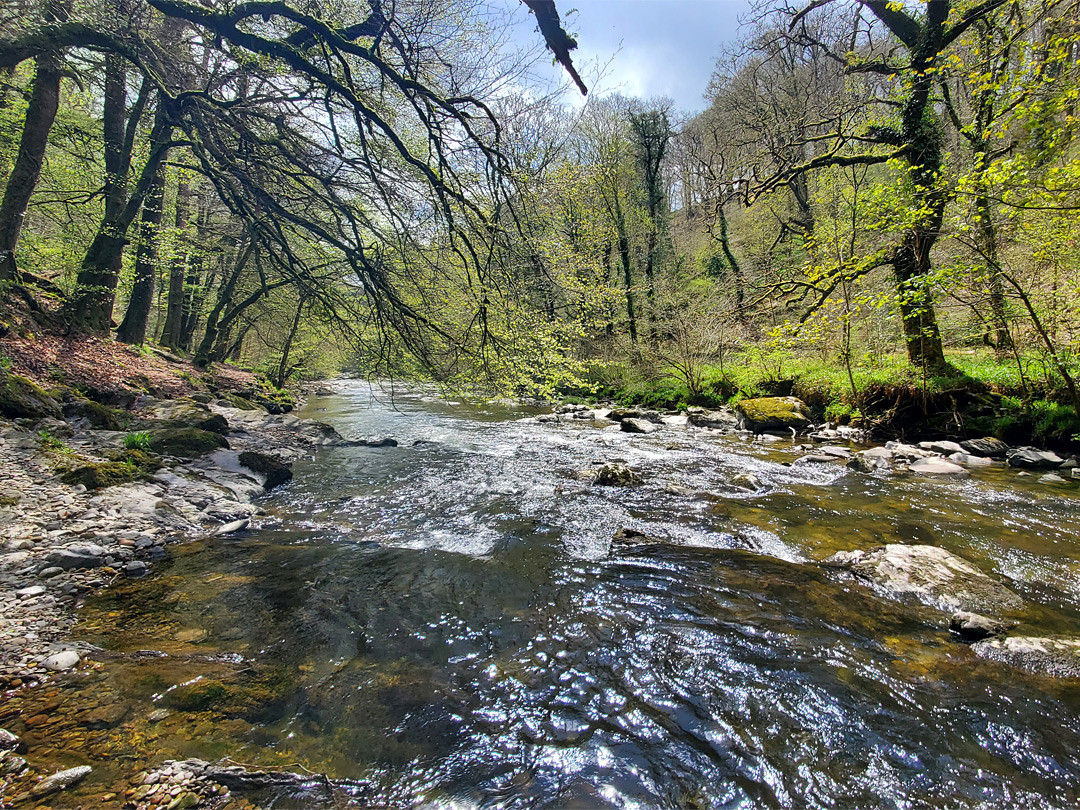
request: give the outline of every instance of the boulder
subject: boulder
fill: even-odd
[[[951,455],[952,453],[963,452],[964,448],[957,442],[944,440],[928,441],[920,442],[918,446],[922,449],[943,455]]]
[[[654,433],[657,429],[653,423],[644,419],[636,418],[625,418],[620,421],[621,431],[624,432],[638,434],[649,434]]]
[[[735,405],[739,420],[739,427],[757,433],[774,430],[801,430],[810,426],[809,411],[805,403],[794,397],[766,397],[744,400]]]
[[[81,486],[90,491],[133,482],[142,477],[142,472],[134,463],[114,462],[96,463],[73,469],[61,474],[60,481],[75,486]]]
[[[198,429],[223,435],[227,434],[230,429],[229,424],[225,417],[219,414],[213,414],[208,417],[200,421],[196,422],[194,426]]]
[[[894,451],[887,447],[883,447],[879,446],[866,449],[859,452],[858,456],[865,458],[878,458],[886,461],[890,461],[897,455]]]
[[[878,456],[865,456],[860,454],[851,459],[846,463],[846,467],[857,472],[865,473],[869,474],[877,471],[889,468],[889,463],[885,458]]]
[[[148,445],[155,453],[183,458],[195,458],[229,446],[228,441],[217,433],[195,428],[171,428],[151,432]]]
[[[78,665],[80,658],[79,654],[73,650],[66,650],[51,655],[47,657],[41,662],[41,666],[50,671],[63,671],[71,669]]]
[[[59,404],[29,379],[8,372],[0,366],[0,414],[9,418],[24,418],[37,419],[45,417],[60,418],[61,412]]]
[[[949,459],[955,463],[970,467],[980,467],[991,466],[995,463],[991,458],[960,452],[950,454]]]
[[[936,457],[928,457],[911,462],[908,466],[909,471],[924,475],[938,475],[965,476],[969,473],[961,466],[951,461]]]
[[[758,476],[751,473],[744,473],[736,476],[732,479],[731,484],[738,488],[755,492],[763,488],[763,484]]]
[[[29,792],[29,797],[35,799],[40,798],[70,787],[83,779],[92,771],[92,767],[83,765],[71,768],[58,772],[44,779],[32,787]]]
[[[49,567],[56,567],[67,570],[83,569],[101,567],[104,563],[102,549],[98,547],[73,547],[53,550],[48,553],[45,559]]]
[[[629,419],[645,420],[650,422],[659,423],[659,414],[655,411],[637,408],[617,408],[611,410],[607,418],[613,421],[620,422]]]
[[[739,417],[732,410],[725,408],[717,410],[710,410],[698,407],[687,408],[687,417],[690,424],[699,427],[713,429],[735,429],[739,423]]]
[[[1080,678],[1080,639],[1060,636],[1038,637],[1013,636],[1004,638],[994,638],[974,643],[971,648],[978,656],[1010,665],[1038,675],[1069,678]]]
[[[118,431],[122,428],[117,413],[113,409],[89,399],[74,399],[62,405],[62,412],[65,418],[72,421],[81,421],[92,428],[113,431]]]
[[[249,451],[240,453],[238,459],[240,464],[258,474],[264,478],[263,488],[268,491],[291,480],[293,475],[289,465],[271,456],[256,452]]]
[[[971,439],[959,442],[964,451],[973,455],[982,456],[992,458],[1004,458],[1009,449],[1009,445],[999,439],[992,437],[983,437],[985,438]]]
[[[615,463],[603,464],[593,475],[592,480],[594,484],[604,486],[632,486],[641,484],[643,479],[639,474],[623,464]]]
[[[797,458],[792,462],[792,466],[814,463],[831,463],[839,460],[838,457],[819,453],[807,453]]]
[[[1043,451],[1032,448],[1022,448],[1011,452],[1008,457],[1008,463],[1010,467],[1025,469],[1057,469],[1065,460],[1051,451]]]
[[[1007,622],[966,611],[958,611],[950,617],[949,630],[967,641],[978,641],[993,636],[1000,635],[1016,624]]]
[[[827,566],[844,569],[873,584],[892,598],[917,601],[952,613],[963,611],[993,616],[1022,608],[1023,602],[1019,596],[985,574],[969,562],[937,546],[890,544],[865,551],[839,552],[822,563]]]
[[[1054,473],[1042,474],[1038,479],[1038,483],[1049,484],[1065,483],[1066,479],[1059,475]]]

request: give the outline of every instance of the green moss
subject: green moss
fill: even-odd
[[[126,448],[110,455],[111,460],[131,465],[137,468],[140,472],[151,473],[161,469],[163,465],[159,457],[153,454],[137,448]]]
[[[92,428],[105,430],[116,431],[121,430],[121,423],[118,412],[111,408],[89,399],[80,399],[64,404],[62,409],[65,417],[69,419],[81,418],[86,420]]]
[[[229,446],[225,438],[216,433],[196,428],[172,428],[151,432],[149,446],[156,453],[184,458],[195,458]]]
[[[804,410],[805,406],[798,399],[783,397],[766,397],[740,401],[735,407],[751,429],[788,428],[786,427],[801,428],[809,425],[809,420]]]
[[[105,462],[88,465],[68,471],[60,477],[63,482],[72,485],[82,484],[89,490],[102,489],[108,487],[132,482],[141,478],[142,474],[138,468],[131,464],[120,462]]]
[[[244,410],[259,410],[263,409],[261,406],[244,397],[234,393],[222,393],[221,398],[237,409]]]
[[[61,414],[59,404],[37,385],[25,378],[0,369],[0,414],[9,418],[30,418],[35,419],[49,416],[59,418]]]
[[[195,427],[199,429],[223,435],[229,432],[229,425],[227,420],[219,414],[214,414],[196,423]]]

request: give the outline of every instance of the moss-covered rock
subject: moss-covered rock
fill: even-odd
[[[92,428],[105,430],[116,431],[121,430],[121,424],[118,413],[111,408],[89,399],[77,399],[63,403],[62,410],[64,417],[70,420],[80,419],[86,421]]]
[[[196,423],[195,427],[199,429],[223,435],[228,434],[230,427],[228,422],[224,417],[219,414],[212,414],[212,415]]]
[[[0,414],[9,418],[28,418],[37,419],[47,417],[59,418],[61,414],[60,406],[55,400],[34,383],[21,376],[9,373],[0,366]]]
[[[291,480],[293,475],[289,466],[277,459],[257,452],[241,452],[238,457],[241,465],[265,477],[264,488],[268,491]]]
[[[794,397],[765,397],[740,401],[736,406],[741,428],[757,433],[773,430],[784,430],[792,428],[800,430],[810,426],[809,410],[805,403]]]
[[[149,448],[155,453],[185,458],[195,458],[220,449],[229,447],[227,440],[219,434],[196,428],[171,428],[150,432]]]
[[[71,470],[61,475],[61,480],[65,483],[72,485],[83,484],[89,491],[132,482],[142,477],[142,472],[134,465],[122,462],[111,461],[91,464]]]
[[[163,464],[158,456],[136,448],[125,448],[109,456],[111,460],[131,465],[135,467],[142,472],[147,473],[152,473],[162,468]]]
[[[220,398],[231,405],[231,406],[241,410],[265,410],[262,406],[257,404],[245,397],[235,393],[222,393]]]

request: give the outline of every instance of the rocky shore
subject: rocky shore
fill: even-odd
[[[124,578],[144,576],[171,543],[242,532],[261,516],[258,498],[291,478],[290,463],[319,447],[349,443],[328,425],[303,419],[232,392],[194,392],[174,400],[134,394],[129,409],[115,409],[72,394],[54,399],[31,387],[17,408],[8,403],[0,420],[0,673],[0,691],[44,684],[56,674],[94,666],[102,651],[69,638],[82,597]],[[39,773],[22,755],[19,739],[0,728],[0,786],[4,800],[39,800],[76,784],[90,771],[84,765],[56,773]],[[133,787],[127,797],[113,796],[116,806],[141,807],[246,806],[229,800],[227,788],[204,780],[198,786],[190,768]]]

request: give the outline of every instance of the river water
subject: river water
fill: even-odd
[[[166,758],[200,757],[326,773],[335,781],[333,806],[513,807],[859,808],[976,807],[1072,808],[1080,804],[1080,683],[1031,675],[980,659],[945,631],[942,616],[926,608],[902,606],[813,563],[836,551],[894,542],[934,543],[962,555],[1010,586],[1029,602],[1019,632],[1080,634],[1080,548],[1075,485],[1054,488],[997,468],[961,481],[855,474],[838,465],[789,465],[796,454],[787,440],[766,444],[679,427],[640,437],[583,423],[541,424],[520,419],[536,413],[516,407],[474,407],[408,391],[390,394],[358,382],[334,397],[312,398],[301,415],[329,421],[345,436],[393,435],[399,448],[330,448],[294,465],[295,481],[266,500],[267,519],[245,535],[178,547],[150,576],[93,597],[81,613],[80,639],[120,652],[161,651],[169,656],[127,655],[28,700],[97,701],[105,711],[98,729],[79,726],[42,741],[39,751],[62,765],[91,761],[96,773],[58,807],[109,789],[109,781]],[[639,468],[646,482],[635,488],[592,487],[577,474],[613,459]],[[618,528],[632,528],[667,542],[643,546],[612,546]],[[302,792],[262,798],[277,808],[324,806]],[[729,483],[743,471],[760,477],[764,490],[750,494]]]

